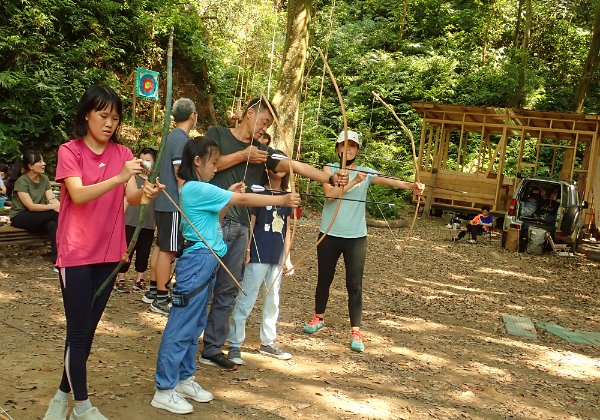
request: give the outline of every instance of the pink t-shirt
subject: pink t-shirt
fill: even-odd
[[[127,147],[110,142],[102,154],[96,154],[80,139],[74,139],[60,146],[58,153],[58,160],[55,179],[61,183],[61,205],[56,237],[58,250],[57,267],[69,267],[108,262],[118,262],[126,251],[124,212],[125,183],[116,187],[96,199],[83,204],[74,204],[63,181],[67,177],[80,177],[84,186],[98,183],[119,174],[126,161],[133,159],[133,154]]]

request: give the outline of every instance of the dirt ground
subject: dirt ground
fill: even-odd
[[[452,243],[441,219],[421,219],[407,241],[405,229],[369,228],[368,259],[364,279],[364,328],[367,350],[360,355],[349,350],[349,327],[342,267],[335,280],[326,317],[326,328],[311,336],[302,333],[302,326],[312,315],[317,262],[312,256],[282,285],[279,344],[294,355],[290,361],[273,360],[257,353],[260,312],[254,311],[248,321],[247,340],[241,351],[247,364],[234,373],[199,365],[196,379],[216,396],[209,404],[194,403],[195,413],[187,418],[212,419],[278,419],[282,418],[363,419],[600,419],[600,347],[571,344],[538,329],[537,341],[507,335],[501,314],[527,316],[534,322],[551,321],[571,329],[600,332],[599,265],[582,257],[570,259],[510,253],[500,248],[498,233],[486,244]],[[7,247],[0,251],[0,407],[13,419],[41,419],[60,379],[64,336],[64,318],[57,276],[40,255],[44,248]],[[113,294],[97,333],[88,365],[90,399],[110,419],[167,419],[181,417],[150,407],[157,350],[166,318],[148,311],[139,293]],[[313,243],[317,233],[317,219],[302,218],[294,245],[296,255]]]

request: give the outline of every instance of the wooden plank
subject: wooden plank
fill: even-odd
[[[47,235],[30,233],[30,232],[10,226],[2,226],[0,229],[0,244],[15,244],[13,245],[21,244],[41,242],[49,242],[49,238]]]
[[[534,326],[530,319],[526,317],[516,316],[515,315],[501,314],[506,327],[508,334],[530,339],[537,339],[537,334]]]
[[[425,143],[425,138],[427,133],[426,126],[427,125],[423,124],[421,132],[421,136],[419,144],[418,157],[419,172],[424,169],[423,156],[424,149]]]
[[[502,145],[499,158],[497,175],[496,180],[496,186],[494,197],[494,202],[492,206],[492,210],[496,210],[498,208],[498,204],[502,182],[504,167],[505,158],[506,152],[506,147],[508,142],[507,137],[507,128],[505,127],[503,131],[502,138],[500,142]]]
[[[567,329],[555,323],[549,322],[537,322],[536,325],[539,328],[543,329],[556,336],[571,343],[576,344],[596,345],[600,345],[595,340],[595,336],[591,336],[591,337],[586,334],[581,334],[580,332]]]
[[[425,166],[424,169],[429,171],[432,166],[432,161],[431,152],[432,142],[434,127],[430,125],[428,140],[426,154]],[[425,121],[423,121],[424,126],[426,125]]]
[[[579,139],[579,134],[577,134],[575,139],[574,146],[573,157],[569,174],[569,180],[573,180],[573,175],[576,159],[577,161],[577,146]]]

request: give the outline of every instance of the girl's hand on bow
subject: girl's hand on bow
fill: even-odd
[[[156,197],[160,191],[165,189],[167,187],[163,184],[159,184],[158,179],[155,184],[151,184],[150,182],[145,182],[144,186],[143,187],[143,192],[146,197],[151,199]]]
[[[348,184],[348,174],[346,170],[341,170],[336,172],[333,176],[333,183],[338,186],[344,186]]]
[[[412,190],[418,195],[421,195],[423,192],[425,188],[425,185],[419,182],[414,182],[412,186]]]
[[[239,182],[232,185],[227,189],[230,191],[236,193],[244,193],[245,191],[245,185],[243,182]]]

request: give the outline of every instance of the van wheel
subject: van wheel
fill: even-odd
[[[567,210],[564,214],[562,220],[560,229],[564,235],[569,236],[572,234],[576,227],[580,209],[578,206],[572,205]]]
[[[580,229],[576,236],[574,241],[570,244],[571,251],[573,254],[577,253],[577,250],[583,236],[583,229]]]

